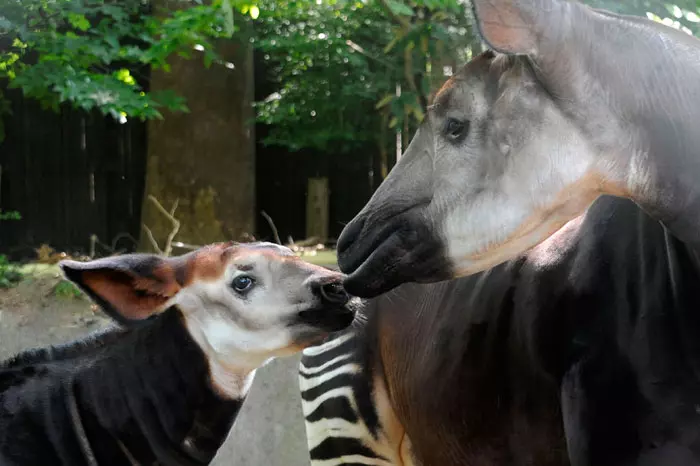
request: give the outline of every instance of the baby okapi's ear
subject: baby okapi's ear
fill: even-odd
[[[538,41],[542,33],[542,27],[557,27],[554,23],[558,20],[552,15],[561,8],[560,0],[472,0],[474,14],[480,34],[489,47],[498,52],[509,54],[535,54],[538,50]]]
[[[186,263],[181,260],[164,258],[148,254],[129,254],[85,262],[63,261],[59,264],[66,278],[73,282],[104,310],[112,318],[123,324],[132,324],[145,319],[161,311],[164,304],[180,290],[184,281]]]

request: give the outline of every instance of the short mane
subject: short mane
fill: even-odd
[[[43,347],[27,349],[20,352],[15,355],[0,362],[0,371],[17,368],[30,365],[72,359],[78,357],[84,357],[98,350],[128,334],[128,330],[115,324],[113,324],[101,329],[97,330],[79,339],[64,343]]]

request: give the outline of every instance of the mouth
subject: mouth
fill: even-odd
[[[397,229],[382,228],[372,239],[365,235],[361,238],[357,237],[346,241],[344,250],[338,252],[338,262],[342,271],[348,275],[343,285],[350,294],[364,298],[372,298],[389,291],[404,283],[412,282],[429,283],[445,280],[450,277],[452,267],[445,254],[443,241],[435,235],[421,222],[408,220]],[[355,232],[349,231],[349,237]]]
[[[356,310],[349,303],[346,305],[332,308],[324,307],[319,307],[305,310],[298,313],[298,320],[305,325],[325,331],[330,332],[340,331],[351,325],[355,318]]]
[[[341,233],[337,246],[338,265],[341,271],[346,274],[353,273],[364,265],[377,250],[382,249],[383,245],[394,236],[396,229],[392,222],[386,222],[381,227],[374,231],[366,227],[367,220],[363,218],[354,221],[347,225]]]

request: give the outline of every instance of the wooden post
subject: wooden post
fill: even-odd
[[[401,127],[397,126],[396,137],[396,162],[397,164],[402,154],[402,132]],[[397,83],[396,86],[395,94],[397,98],[401,96],[401,87],[400,83]],[[405,111],[404,118],[407,119],[408,117]]]
[[[315,237],[320,242],[325,242],[328,238],[329,200],[328,178],[323,177],[321,178],[309,178],[307,186],[306,228],[306,234],[307,238]]]

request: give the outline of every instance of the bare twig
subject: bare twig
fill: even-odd
[[[179,199],[176,199],[169,213],[153,195],[149,195],[148,198],[156,207],[161,213],[169,219],[173,226],[173,227],[166,240],[165,246],[162,250],[158,247],[150,229],[144,225],[143,226],[153,246],[155,246],[158,253],[166,256],[170,256],[172,252],[172,245],[174,238],[179,231],[181,224],[174,216],[176,210],[179,204]]]
[[[111,245],[111,249],[112,251],[116,251],[117,244],[122,238],[126,238],[132,241],[135,246],[138,246],[138,241],[130,234],[125,232],[117,234],[112,241]]]
[[[170,255],[172,251],[172,243],[175,237],[179,231],[181,225],[179,221],[174,217],[174,215],[179,203],[179,199],[176,199],[170,212],[169,217],[173,224],[173,229],[168,236],[164,252],[166,256]]]
[[[346,45],[353,50],[377,62],[390,69],[395,70],[399,68],[392,63],[388,61],[371,54],[366,51],[366,49],[361,46],[350,39],[346,40]]]
[[[281,245],[282,243],[278,233],[278,231],[271,217],[263,210],[262,212],[261,210],[261,215],[265,218],[272,230],[276,243]]]
[[[152,247],[153,247],[157,254],[163,254],[163,252],[160,248],[152,233],[152,231],[144,224],[142,224],[142,227],[146,233]]]

